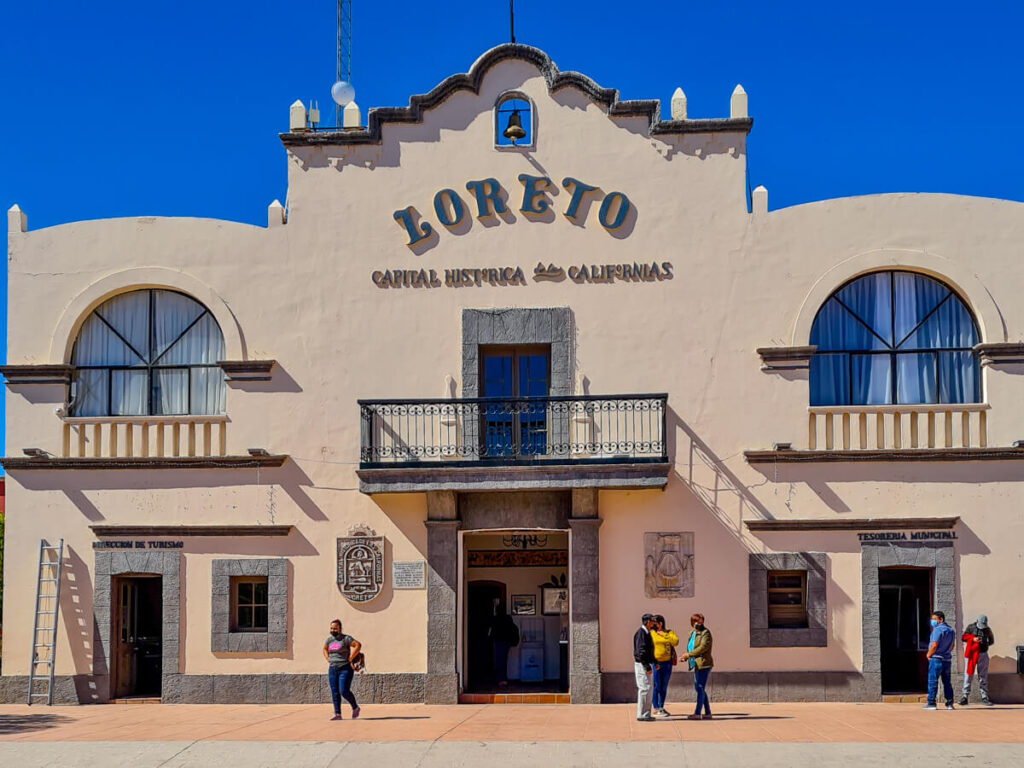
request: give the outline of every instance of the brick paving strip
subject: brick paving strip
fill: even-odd
[[[341,722],[330,722],[330,705],[124,705],[49,707],[0,705],[0,742],[181,741],[451,742],[460,741],[513,742],[640,742],[973,743],[1024,743],[1024,706],[971,707],[948,711],[922,711],[919,704],[782,703],[776,704],[717,704],[714,721],[686,721],[684,705],[676,705],[674,718],[648,723],[636,722],[632,705],[569,706],[565,705],[366,705],[359,721],[350,721],[346,705]]]
[[[692,722],[680,716],[651,723],[636,723],[632,706],[465,705],[461,706],[367,705],[360,720],[329,722],[329,705],[156,705],[53,707],[0,706],[0,765],[24,768],[58,765],[62,768],[174,768],[235,765],[325,768],[379,764],[418,766],[540,765],[617,767],[653,760],[672,760],[680,766],[709,764],[784,768],[841,764],[919,766],[1004,766],[1024,764],[1024,706],[925,712],[916,704],[717,704],[715,720]]]

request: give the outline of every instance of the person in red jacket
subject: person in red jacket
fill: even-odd
[[[976,622],[969,624],[961,638],[965,644],[965,654],[966,666],[963,678],[962,698],[959,702],[960,706],[967,706],[969,698],[972,678],[977,676],[982,705],[992,706],[988,693],[988,675],[989,659],[988,652],[989,648],[994,642],[994,635],[988,624],[987,615],[979,615]]]

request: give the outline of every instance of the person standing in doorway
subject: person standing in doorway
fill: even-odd
[[[705,688],[713,666],[712,649],[712,635],[704,624],[705,620],[703,614],[695,613],[690,618],[692,630],[687,643],[687,650],[681,658],[688,661],[689,668],[693,671],[696,696],[696,706],[694,714],[688,716],[689,720],[712,719],[708,695]]]
[[[633,643],[634,649],[634,665],[635,679],[638,691],[637,700],[637,721],[647,722],[655,720],[651,714],[651,700],[653,665],[655,661],[654,656],[654,646],[651,632],[654,626],[654,617],[650,614],[644,614],[641,619],[641,625],[634,635]]]
[[[981,702],[985,706],[992,706],[988,693],[988,675],[989,661],[988,650],[994,643],[994,634],[989,626],[986,615],[979,615],[976,621],[967,626],[962,638],[965,644],[965,652],[966,666],[963,681],[962,697],[959,702],[960,706],[966,706],[969,700],[972,677],[977,676]]]
[[[493,655],[493,670],[494,678],[498,686],[503,688],[508,686],[507,674],[509,649],[519,646],[520,639],[519,630],[513,619],[507,614],[503,605],[496,605],[495,614],[489,632],[492,641]]]
[[[930,622],[933,627],[926,656],[928,660],[928,698],[924,710],[936,710],[939,679],[941,678],[946,709],[953,710],[953,691],[951,681],[951,664],[953,647],[955,643],[955,635],[953,630],[945,621],[945,614],[941,611],[933,611]]]
[[[334,715],[330,720],[341,720],[341,702],[343,697],[352,707],[352,719],[358,719],[361,710],[351,689],[352,679],[354,672],[351,662],[361,650],[361,644],[349,635],[343,633],[341,620],[335,619],[330,624],[329,634],[323,646],[323,654],[329,665],[328,672],[328,681],[332,696]]]
[[[673,667],[676,661],[675,648],[679,641],[678,637],[675,632],[667,629],[664,617],[657,614],[654,618],[655,627],[651,630],[651,636],[654,647],[654,660],[652,676],[652,698],[653,716],[658,717],[669,717],[670,715],[665,708],[667,697],[667,690]]]

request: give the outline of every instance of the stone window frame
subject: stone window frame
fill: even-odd
[[[827,647],[827,554],[823,552],[794,552],[790,553],[750,553],[749,558],[749,617],[750,647]],[[807,628],[769,628],[768,623],[768,591],[767,580],[768,572],[775,570],[791,571],[795,570],[806,571],[806,603],[808,624]]]
[[[288,641],[287,623],[288,609],[288,558],[237,558],[233,559],[213,559],[212,564],[211,591],[211,651],[217,653],[282,653],[287,651]],[[268,585],[268,632],[231,632],[231,592],[233,577],[255,577],[266,576]]]
[[[550,345],[550,377],[549,390],[551,396],[566,396],[572,394],[572,354],[574,327],[572,311],[567,307],[549,308],[462,309],[462,397],[467,398],[479,397],[479,347],[494,345]]]

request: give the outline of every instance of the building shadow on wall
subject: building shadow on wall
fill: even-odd
[[[827,541],[799,532],[796,539],[788,533],[747,532],[744,523],[749,520],[774,520],[774,516],[754,493],[754,489],[769,486],[769,479],[753,485],[744,484],[726,465],[726,461],[717,455],[673,409],[669,408],[666,417],[668,455],[675,476],[692,496],[733,538],[746,555],[766,552],[823,551],[829,554],[846,550],[833,546],[832,542],[842,543],[833,532],[827,532]],[[831,636],[836,636],[835,619],[850,610],[856,601],[833,579],[833,560],[829,555],[826,559],[824,579],[828,592],[826,621]],[[846,649],[841,649],[850,669],[855,669],[858,663],[850,657]],[[861,550],[857,543],[855,552]]]
[[[667,450],[673,473],[699,502],[706,509],[738,540],[750,549],[746,542],[749,537],[743,529],[743,521],[749,519],[773,519],[773,515],[757,498],[751,489],[755,487],[743,483],[680,416],[669,406],[667,413]]]
[[[265,381],[245,380],[228,380],[226,385],[230,388],[253,393],[298,393],[303,391],[302,387],[297,382],[278,361],[271,370],[270,379]]]
[[[141,471],[137,469],[90,471],[58,470],[35,470],[19,473],[19,483],[28,490],[60,490],[86,519],[92,522],[99,522],[105,519],[103,513],[86,495],[85,491],[136,491],[215,488],[268,487],[266,515],[270,514],[275,488],[280,488],[306,516],[313,520],[324,521],[329,519],[304,489],[313,486],[313,482],[295,461],[288,458],[280,468],[244,468],[162,469],[157,472]],[[254,510],[249,519],[261,516],[261,510]]]
[[[805,486],[818,496],[825,505],[838,514],[857,513],[831,488],[830,483],[853,484],[869,482],[908,484],[999,483],[1018,481],[1024,483],[1024,463],[1015,461],[1007,462],[944,462],[940,471],[933,462],[916,462],[896,461],[887,463],[856,461],[851,462],[761,463],[751,465],[753,469],[763,475],[767,482],[794,487]]]
[[[77,698],[80,703],[95,703],[107,700],[106,692],[101,693],[96,679],[106,679],[107,671],[98,626],[91,608],[94,601],[94,588],[89,568],[76,550],[69,545],[65,550],[60,602],[60,612],[67,634],[74,671]],[[87,613],[85,606],[91,607]]]

